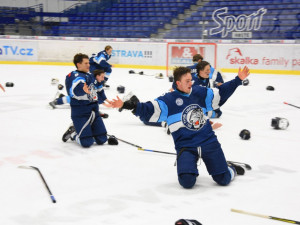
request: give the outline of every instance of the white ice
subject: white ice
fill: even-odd
[[[216,120],[224,125],[216,133],[228,160],[246,162],[253,167],[243,176],[237,176],[231,184],[225,187],[216,185],[205,169],[203,162],[198,166],[200,174],[193,189],[184,189],[178,184],[174,156],[157,153],[140,151],[133,146],[120,142],[118,146],[96,145],[86,149],[71,141],[64,143],[61,138],[71,122],[69,106],[64,106],[52,111],[47,104],[52,101],[57,91],[57,87],[51,84],[51,78],[58,78],[63,85],[65,75],[75,68],[67,66],[0,65],[0,83],[13,82],[15,87],[6,87],[5,93],[0,90],[0,206],[0,225],[56,225],[77,224],[92,225],[96,224],[129,225],[170,225],[180,218],[195,219],[206,225],[225,225],[282,224],[283,222],[230,212],[231,208],[300,221],[300,118],[300,109],[283,104],[284,101],[300,106],[300,76],[268,75],[251,74],[249,78],[250,82],[249,86],[240,86],[234,94],[222,108],[223,114],[221,118]],[[174,146],[171,136],[167,135],[163,128],[146,126],[128,111],[121,112],[101,106],[102,111],[109,114],[109,118],[104,121],[109,134],[149,149],[174,153]],[[168,90],[171,85],[167,78],[157,80],[154,76],[128,74],[129,69],[114,68],[109,83],[111,87],[105,92],[110,100],[117,95],[117,86],[121,85],[125,86],[125,94],[131,91],[142,101],[152,100]],[[37,166],[41,171],[58,203],[53,204],[45,187],[36,171],[18,168],[19,165]],[[274,130],[271,126],[271,120],[274,116],[289,119],[290,125],[287,130]],[[251,139],[247,141],[240,139],[239,132],[243,129],[251,130]],[[148,75],[152,75],[161,71],[142,70]],[[234,74],[225,74],[225,81],[233,78]],[[274,86],[276,91],[266,91],[268,85]]]

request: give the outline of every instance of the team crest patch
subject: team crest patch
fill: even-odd
[[[182,114],[182,118],[181,119],[186,128],[193,131],[197,131],[199,130],[205,125],[206,121],[206,117],[203,112],[202,108],[200,106],[196,104],[193,104],[188,106],[183,110]]]
[[[176,104],[179,106],[183,105],[183,100],[181,98],[177,98],[176,100]]]
[[[92,82],[89,86],[89,88],[90,94],[87,94],[88,98],[90,102],[94,102],[98,101],[97,89],[96,88],[94,84]]]

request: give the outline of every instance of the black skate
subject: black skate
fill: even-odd
[[[53,109],[57,108],[56,107],[56,100],[55,100],[51,102],[49,102],[49,104],[52,108]]]
[[[247,170],[251,170],[252,169],[250,165],[245,163],[233,161],[226,161],[229,163],[237,164],[237,165],[245,167]]]
[[[245,174],[245,170],[242,166],[238,165],[235,163],[233,163],[229,161],[227,161],[227,165],[230,167],[233,167],[235,170],[238,176],[239,175],[243,175]]]
[[[69,139],[70,139],[72,134],[75,132],[76,132],[74,125],[73,124],[71,125],[70,126],[67,131],[63,134],[62,141],[65,142]]]

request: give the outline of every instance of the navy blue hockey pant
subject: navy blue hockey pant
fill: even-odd
[[[107,140],[107,132],[104,124],[102,119],[99,114],[98,105],[96,102],[95,104],[87,106],[72,106],[72,115],[71,117],[77,134],[76,141],[78,141],[81,146],[85,147],[89,147],[95,142],[99,145],[100,145],[104,144]]]
[[[205,164],[208,172],[212,177],[214,181],[220,185],[225,185],[229,184],[232,179],[231,173],[228,169],[227,163],[219,142],[218,141],[196,148],[192,148],[190,147],[177,150],[177,170],[179,183],[185,188],[192,188],[196,181],[197,176],[199,175],[197,167],[197,163],[199,158],[201,158]]]

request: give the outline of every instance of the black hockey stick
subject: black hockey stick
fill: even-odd
[[[240,213],[242,214],[246,214],[248,215],[260,217],[274,220],[285,222],[293,224],[300,224],[300,222],[298,221],[291,220],[282,218],[276,217],[265,215],[253,213],[240,210],[235,209],[231,209],[232,212]]]
[[[136,145],[132,143],[121,139],[114,136],[115,135],[110,135],[108,134],[106,135],[110,137],[113,136],[118,140],[125,143],[133,146],[139,148],[143,148],[140,146]]]
[[[106,135],[110,137],[113,136],[118,140],[125,143],[138,148],[138,150],[143,151],[145,151],[159,153],[172,155],[176,155],[178,154],[174,153],[162,151],[147,149],[145,149],[142,147],[127,141],[121,139],[114,136],[115,135],[110,135],[108,134]],[[228,161],[226,162],[238,164],[246,167],[246,169],[250,170],[252,169],[250,165],[245,163],[238,162],[232,161]]]
[[[38,168],[33,166],[19,166],[19,168],[32,169],[36,170],[39,174],[42,180],[48,191],[50,195],[50,197],[53,203],[56,203],[56,199],[55,198],[51,192],[49,187],[48,186],[42,174]]]
[[[138,148],[138,150],[152,152],[166,154],[176,155],[176,153],[172,153],[168,152],[160,151],[148,149],[144,149],[143,147],[139,146],[127,141],[121,139],[114,136],[115,135],[110,135],[108,134],[106,135],[110,137],[113,136],[118,140],[125,143]]]
[[[296,108],[300,109],[300,107],[286,102],[283,102],[284,104],[292,106]]]
[[[239,164],[239,165],[247,167],[246,168],[246,169],[251,170],[252,169],[250,165],[245,163],[238,162],[232,161],[227,161],[227,162],[235,164]]]

